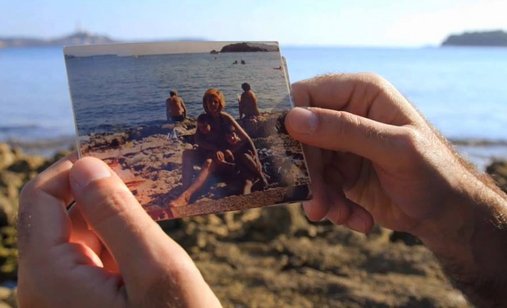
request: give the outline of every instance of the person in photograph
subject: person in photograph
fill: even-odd
[[[243,181],[243,194],[250,194],[254,184],[260,183],[263,188],[267,186],[268,182],[262,169],[262,165],[258,157],[256,149],[249,142],[241,142],[242,140],[238,135],[234,126],[230,126],[226,128],[226,139],[229,148],[224,151],[224,158],[226,163],[233,164],[238,167],[240,177]]]
[[[257,152],[251,139],[248,135],[234,119],[231,115],[223,111],[225,107],[225,98],[223,94],[219,89],[211,88],[206,91],[203,97],[203,108],[205,112],[202,116],[200,124],[194,136],[196,149],[184,150],[182,160],[182,183],[184,191],[179,197],[170,202],[169,206],[174,207],[187,205],[194,194],[202,188],[211,177],[219,178],[224,169],[229,169],[230,164],[223,163],[226,162],[224,154],[224,150],[230,149],[226,139],[226,131],[227,127],[233,127],[239,139],[238,144],[238,148],[244,144],[248,144],[249,148],[253,149],[252,155],[255,160],[260,162]],[[194,165],[200,165],[201,169],[196,179],[193,180]]]
[[[166,112],[167,120],[173,122],[179,122],[183,121],[186,117],[187,112],[185,104],[183,99],[178,94],[176,90],[170,90],[170,96],[166,100]]]
[[[238,100],[239,106],[239,119],[243,119],[243,117],[250,119],[255,119],[260,114],[257,105],[257,99],[255,93],[251,89],[250,84],[245,82],[241,86],[244,92],[243,92]]]

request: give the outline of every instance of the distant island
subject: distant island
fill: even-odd
[[[273,45],[262,43],[249,43],[244,42],[240,43],[235,43],[227,45],[221,48],[220,52],[222,53],[233,52],[275,52],[279,51],[279,49],[277,45]],[[214,50],[210,53],[216,53],[216,50]]]
[[[466,32],[462,34],[455,34],[451,35],[443,42],[441,46],[478,46],[501,47],[507,47],[507,32],[500,30],[495,31],[473,32]]]
[[[79,31],[63,37],[51,39],[25,38],[0,38],[0,48],[21,47],[33,47],[56,46],[85,45],[96,44],[104,44],[113,43],[118,42],[106,36],[102,35],[97,35],[84,31]]]

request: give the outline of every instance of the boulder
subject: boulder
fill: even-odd
[[[6,169],[8,167],[14,162],[16,158],[15,155],[11,149],[9,145],[1,143],[0,144],[0,170]]]
[[[507,193],[507,161],[497,160],[492,162],[488,167],[487,165],[486,172],[494,179],[496,183],[503,191]]]
[[[40,167],[45,164],[46,159],[44,157],[38,156],[22,156],[24,157],[20,158],[9,166],[8,170],[12,172],[22,173],[37,172]]]

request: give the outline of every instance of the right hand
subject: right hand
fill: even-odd
[[[444,231],[464,223],[467,212],[456,210],[454,201],[459,200],[460,189],[465,186],[471,174],[452,149],[396,89],[382,78],[369,74],[343,74],[320,77],[294,84],[292,88],[294,100],[297,106],[310,108],[295,108],[286,116],[286,126],[291,136],[307,145],[305,151],[310,174],[313,199],[305,204],[306,215],[312,220],[328,219],[337,224],[344,224],[355,230],[368,233],[374,221],[388,228],[412,233],[421,237],[433,237]]]

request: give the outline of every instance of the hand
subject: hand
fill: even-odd
[[[25,186],[20,197],[20,212],[18,225],[19,235],[18,243],[19,247],[18,298],[21,307],[100,307],[193,306],[198,307],[221,306],[217,299],[186,252],[176,243],[168,237],[148,215],[123,183],[106,164],[96,158],[84,158],[74,163],[75,157],[68,157],[55,164]],[[75,199],[78,204],[68,213],[65,206]]]
[[[294,84],[292,90],[296,106],[309,106],[309,108],[295,108],[286,116],[286,125],[289,133],[296,139],[310,146],[305,149],[312,185],[313,199],[304,206],[309,219],[318,220],[326,218],[337,224],[344,224],[351,228],[365,233],[369,231],[374,221],[386,227],[423,236],[435,231],[434,225],[453,213],[452,205],[446,206],[447,201],[458,195],[459,186],[468,179],[468,172],[453,151],[424,119],[390,83],[376,76],[367,74],[325,76]],[[455,215],[454,223],[462,223],[461,219]],[[468,214],[462,211],[459,217]]]

